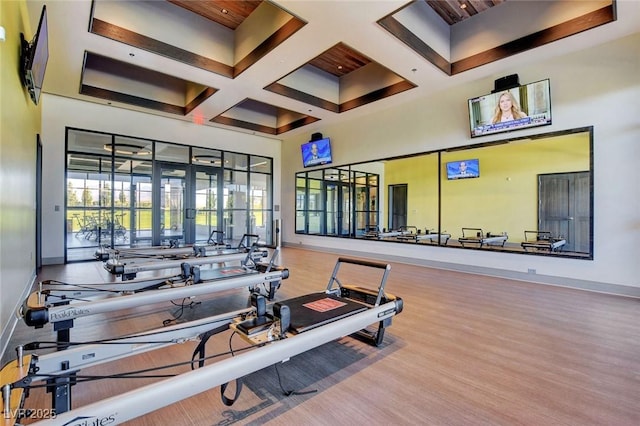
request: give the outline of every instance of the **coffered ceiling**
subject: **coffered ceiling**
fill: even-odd
[[[329,124],[399,104],[457,84],[489,76],[499,78],[499,70],[528,63],[524,52],[534,49],[550,57],[606,41],[634,31],[632,23],[616,18],[617,4],[611,1],[446,0],[442,1],[421,0],[409,2],[393,0],[330,1],[194,0],[116,1],[104,0],[48,1],[29,0],[28,4],[32,28],[36,28],[42,4],[47,4],[50,55],[43,92],[162,115],[169,118],[281,138],[300,132],[311,133]],[[576,43],[566,42],[575,37]]]

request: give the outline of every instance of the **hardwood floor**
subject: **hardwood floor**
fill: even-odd
[[[601,425],[640,425],[640,300],[484,276],[393,263],[386,289],[404,300],[404,311],[394,318],[382,345],[377,348],[350,337],[342,338],[255,373],[244,378],[244,388],[235,404],[229,408],[221,402],[219,387],[125,423],[129,425],[295,425],[358,424],[383,425]],[[180,309],[168,302],[79,319],[70,333],[73,342],[110,337],[161,327],[163,320],[179,315]],[[277,301],[325,289],[338,255],[284,247],[278,261],[290,269],[290,275],[276,295]],[[190,342],[82,370],[82,375],[104,375],[190,360],[196,343]],[[73,385],[73,407],[78,407],[149,383],[158,379],[107,379]],[[191,320],[247,306],[248,291],[234,290],[196,299],[201,304],[185,310],[179,320]],[[38,278],[93,282],[104,275],[96,262],[44,268]],[[33,340],[54,340],[50,325],[35,331],[20,322],[8,348]],[[41,389],[32,389],[25,406],[31,408],[50,408],[50,396]],[[348,283],[377,285],[378,281],[369,272],[348,271]],[[207,354],[228,350],[229,338],[225,335],[212,338],[207,347]],[[310,393],[284,396],[279,379],[284,389]],[[188,372],[189,366],[177,366],[166,372]],[[3,363],[13,358],[13,352],[4,355]]]

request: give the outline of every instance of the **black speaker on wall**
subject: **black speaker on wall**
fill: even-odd
[[[322,133],[316,132],[318,133],[313,133],[311,136],[311,141],[315,141],[323,139],[323,137]]]
[[[519,82],[519,78],[517,74],[512,74],[514,75],[510,75],[494,80],[494,90],[491,92],[494,93],[501,91],[506,90],[520,86]]]

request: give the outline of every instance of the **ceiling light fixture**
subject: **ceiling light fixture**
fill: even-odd
[[[221,9],[221,12],[224,14],[228,14],[228,10],[226,9]]]
[[[114,148],[116,154],[125,155],[150,155],[151,151],[146,148],[146,147],[133,144],[121,143],[117,143],[112,146],[112,144],[104,144],[103,149],[109,152],[113,152]]]
[[[466,3],[462,3],[461,5],[460,3],[460,8],[462,9],[466,9],[467,7]]]

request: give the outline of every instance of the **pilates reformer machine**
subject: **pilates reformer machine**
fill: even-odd
[[[462,227],[462,237],[458,238],[458,242],[464,247],[470,245],[479,247],[488,246],[495,246],[504,247],[504,246],[509,236],[505,233],[497,234],[491,234],[489,231],[485,234],[481,228],[466,228]]]
[[[210,235],[205,244],[198,244],[179,246],[178,240],[170,240],[168,245],[145,247],[121,248],[112,248],[108,246],[102,246],[95,252],[94,256],[95,260],[106,261],[113,257],[117,257],[121,259],[130,258],[170,258],[212,255],[208,252],[217,253],[221,250],[227,250],[230,252],[234,250],[230,245],[223,242],[223,234],[221,231],[213,230]],[[260,238],[258,235],[250,234],[244,234],[235,248],[236,251],[246,250],[253,245],[258,243]]]
[[[402,226],[395,230],[389,230],[383,229],[383,231],[373,230],[366,232],[363,236],[370,239],[382,239],[399,238],[413,234],[417,234],[417,227],[413,226]]]
[[[444,245],[446,245],[449,240],[451,235],[445,232],[443,233],[438,233],[437,231],[426,228],[424,234],[421,229],[417,229],[416,233],[412,232],[408,234],[404,234],[396,237],[398,240],[410,242],[421,242],[438,243]]]
[[[325,291],[309,294],[275,303],[269,309],[263,296],[252,295],[250,308],[173,326],[109,340],[74,345],[65,350],[43,355],[24,355],[24,351],[37,349],[36,343],[16,348],[17,358],[2,368],[3,413],[6,425],[14,425],[29,411],[24,408],[29,389],[41,381],[52,394],[52,412],[55,418],[41,421],[38,425],[94,425],[118,424],[219,386],[224,405],[231,405],[239,397],[242,386],[241,378],[269,366],[287,361],[292,357],[348,335],[353,335],[377,346],[382,343],[385,329],[391,325],[392,318],[403,310],[403,299],[385,293],[385,285],[390,269],[389,265],[376,262],[339,258]],[[84,377],[78,374],[81,369],[191,340],[199,342],[189,362],[184,362],[193,370],[81,407],[71,408],[71,387],[84,380],[96,380],[94,376]],[[382,277],[377,289],[351,284],[343,284],[337,275],[342,264],[350,264],[382,270]],[[205,357],[205,346],[209,338],[229,332],[233,333],[228,340],[237,335],[245,347],[225,353]],[[236,380],[236,394],[232,400],[224,396],[226,385]],[[207,359],[220,359],[222,355],[231,355],[209,365],[204,365]],[[141,377],[137,371],[129,376]]]
[[[53,305],[66,302],[81,301],[106,298],[154,290],[178,287],[246,275],[253,273],[263,273],[282,268],[274,263],[280,251],[274,250],[269,262],[261,262],[263,254],[262,250],[256,257],[249,251],[245,256],[239,266],[226,266],[208,269],[200,269],[199,265],[184,261],[179,265],[179,272],[165,275],[158,275],[116,282],[115,278],[108,282],[82,283],[70,283],[57,280],[43,280],[38,283],[38,289],[30,295],[25,306],[40,306],[44,304]],[[267,294],[270,300],[274,297],[276,287],[272,285]]]
[[[532,250],[537,251],[543,251],[556,252],[561,251],[566,243],[566,239],[561,236],[553,236],[551,232],[547,231],[524,231],[525,239],[521,244],[522,248],[526,251]]]
[[[141,280],[113,283],[87,284],[80,285],[57,282],[49,282],[46,287],[30,294],[17,313],[18,317],[23,319],[26,325],[41,329],[46,323],[52,323],[57,335],[57,341],[61,343],[69,342],[71,329],[74,325],[74,320],[83,317],[156,303],[210,294],[236,288],[247,287],[251,293],[258,293],[272,300],[283,279],[289,278],[289,269],[274,264],[276,252],[269,263],[258,263],[249,268],[244,266],[238,267],[226,267],[203,270],[184,263],[182,274],[163,281]]]
[[[211,250],[206,250],[199,253],[192,252],[192,254],[180,256],[159,258],[149,257],[134,257],[122,259],[117,255],[108,259],[103,265],[105,270],[116,276],[121,276],[123,281],[134,279],[139,272],[165,270],[180,268],[183,262],[188,262],[192,265],[205,265],[220,264],[241,261],[244,265],[249,259],[256,263],[262,258],[268,256],[267,250],[255,243],[247,247],[243,245],[236,248],[230,248]]]

